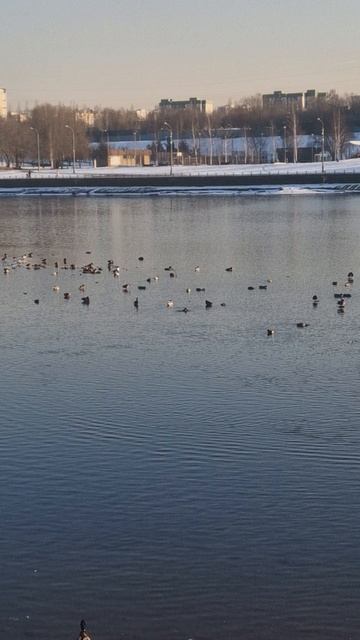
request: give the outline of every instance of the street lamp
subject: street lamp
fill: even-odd
[[[284,162],[287,163],[287,129],[286,125],[283,126],[284,136]]]
[[[248,144],[247,131],[249,131],[252,129],[249,127],[244,126],[243,128],[244,136],[244,164],[247,164],[248,160]]]
[[[173,130],[171,126],[166,122],[164,122],[163,125],[165,127],[169,130],[170,138],[170,176],[172,176],[173,172]]]
[[[73,165],[73,174],[77,173],[76,172],[75,167],[75,133],[73,128],[69,125],[65,125],[65,128],[67,128],[71,130],[72,134],[72,147]]]
[[[107,149],[107,165],[109,166],[109,155],[110,148],[109,135],[109,131],[110,130],[106,129],[101,131],[103,131],[103,133],[106,133]]]
[[[318,120],[321,124],[322,148],[322,154],[321,152],[322,158],[322,175],[324,176],[324,157],[325,137],[325,129],[323,120],[319,117],[317,117],[317,122]]]
[[[213,163],[213,146],[212,135],[211,124],[209,114],[207,116],[208,129],[210,146],[210,149],[209,160],[211,166]]]
[[[34,127],[30,127],[30,130],[34,131],[36,135],[37,139],[37,154],[38,168],[39,173],[40,171],[40,138],[38,129]]]
[[[137,132],[135,131],[133,132],[134,142],[134,166],[136,166],[136,142]]]

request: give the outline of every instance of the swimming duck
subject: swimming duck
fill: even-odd
[[[91,640],[91,639],[86,630],[86,624],[85,620],[82,619],[80,623],[80,633],[78,637],[78,640]]]
[[[173,308],[174,306],[174,302],[172,300],[168,300],[166,305],[168,309],[169,308]]]

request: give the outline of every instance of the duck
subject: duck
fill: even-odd
[[[139,304],[138,297],[135,297],[137,298],[133,301],[135,302],[133,303],[135,308],[138,309]]]
[[[229,267],[224,270],[227,272],[232,272],[233,271],[233,267]]]
[[[194,270],[196,272],[200,272],[200,267],[198,266],[196,266]]]
[[[79,291],[84,292],[85,290],[85,284],[81,284],[79,287]]]
[[[299,322],[295,325],[299,328],[305,328],[309,326],[309,324],[305,322]]]
[[[189,294],[191,293],[191,288],[186,288],[186,293]]]
[[[91,639],[86,630],[86,624],[85,620],[82,619],[80,623],[80,633],[78,637],[78,640],[91,640]]]
[[[64,293],[64,298],[65,300],[69,300],[71,297],[71,293],[67,292]]]
[[[60,287],[58,286],[53,286],[52,289],[54,292],[58,292],[60,291]]]
[[[207,300],[205,300],[205,308],[207,308],[207,309],[212,307],[213,305],[213,303],[211,301]]]
[[[172,308],[174,307],[174,303],[173,300],[168,300],[166,304],[167,308]]]
[[[90,299],[89,296],[85,296],[87,297],[82,297],[82,304],[87,305],[91,304],[90,303]]]
[[[267,336],[274,336],[275,334],[275,329],[273,328],[268,328],[267,331]]]

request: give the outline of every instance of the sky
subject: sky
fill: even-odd
[[[360,94],[360,0],[13,0],[0,0],[2,6],[0,26],[0,86],[7,88],[9,103],[12,109],[31,107],[38,102],[45,102],[84,106],[152,108],[163,98],[183,99],[192,96],[209,100],[218,106],[252,95],[280,89],[284,91],[302,91],[312,87],[320,92],[335,88],[340,94],[351,93]]]

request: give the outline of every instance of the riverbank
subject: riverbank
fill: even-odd
[[[101,168],[77,167],[74,173],[72,169],[55,170],[43,169],[39,171],[17,170],[4,170],[0,172],[0,195],[62,195],[161,195],[171,193],[223,194],[262,193],[291,193],[308,191],[345,192],[360,190],[360,159],[327,163],[323,173],[321,163],[313,163],[292,165],[286,164],[258,165],[198,166],[184,167],[180,166],[168,167],[133,167]]]

